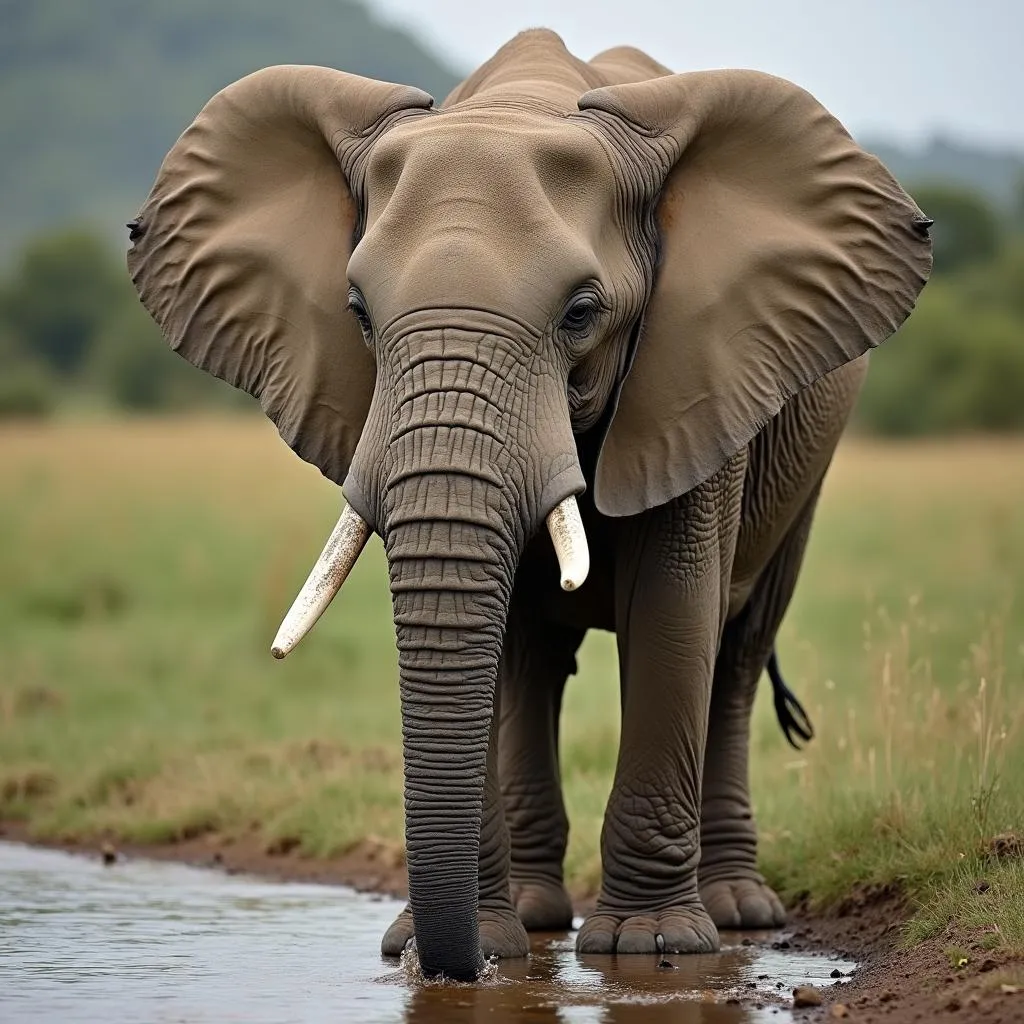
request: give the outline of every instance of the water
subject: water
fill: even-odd
[[[471,986],[425,984],[379,956],[379,938],[402,905],[337,887],[275,883],[171,864],[131,860],[106,868],[97,860],[0,842],[0,1023],[78,1022],[179,1024],[204,1022],[374,1024],[669,1024],[789,1021],[788,994],[798,984],[828,985],[832,969],[851,970],[851,962],[769,947],[778,934],[758,936],[754,945],[729,945],[716,956],[667,957],[678,969],[658,967],[659,957],[576,957],[571,935],[538,937],[530,960],[503,962],[494,981]]]

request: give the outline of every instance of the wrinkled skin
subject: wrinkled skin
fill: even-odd
[[[318,69],[270,68],[216,96],[170,154],[134,229],[129,265],[143,300],[181,355],[258,396],[292,448],[343,486],[350,505],[385,539],[401,672],[410,906],[384,937],[384,953],[399,953],[414,936],[426,972],[473,979],[486,955],[525,956],[527,928],[565,928],[572,916],[561,873],[568,829],[558,774],[557,739],[562,690],[588,628],[617,633],[622,685],[622,744],[602,836],[602,893],[577,937],[580,952],[702,952],[718,948],[718,928],[779,926],[784,910],[758,871],[746,765],[753,692],[795,585],[819,487],[862,380],[868,351],[888,336],[910,311],[931,266],[926,224],[909,197],[807,94],[777,80],[738,71],[676,76],[628,47],[578,62],[550,32],[517,36],[434,112],[421,92]],[[593,560],[584,588],[563,594],[544,518],[565,497],[578,494]]]

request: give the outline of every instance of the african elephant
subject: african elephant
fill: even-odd
[[[580,952],[713,951],[719,926],[780,924],[783,908],[757,871],[747,780],[748,721],[753,693],[794,585],[820,484],[865,372],[864,356],[907,317],[930,271],[929,222],[891,176],[808,93],[778,78],[745,70],[674,74],[633,48],[614,48],[584,64],[553,33],[537,29],[515,37],[436,108],[424,92],[317,67],[282,66],[253,73],[214,96],[171,150],[132,230],[128,266],[144,303],[181,356],[257,397],[289,446],[343,488],[349,504],[274,644],[282,657],[328,605],[371,530],[385,541],[399,657],[410,909],[389,930],[383,949],[397,953],[414,934],[423,971],[461,979],[477,977],[483,954],[526,955],[526,925],[566,924],[570,911],[561,876],[567,824],[559,790],[556,738],[562,688],[586,629],[616,631],[622,680],[622,742],[602,835],[603,879],[599,901],[577,936]]]

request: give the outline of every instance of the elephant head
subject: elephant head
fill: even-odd
[[[598,63],[583,65],[544,35],[498,54],[439,112],[423,92],[322,68],[277,66],[248,76],[214,97],[171,150],[134,227],[128,265],[143,301],[181,356],[256,396],[291,448],[342,487],[350,504],[274,645],[282,657],[329,602],[371,529],[381,534],[387,551],[400,666],[410,898],[421,962],[426,972],[473,978],[481,965],[476,914],[481,803],[497,673],[513,580],[524,545],[548,519],[559,547],[565,587],[579,585],[586,573],[586,547],[573,500],[586,486],[575,439],[589,430],[604,436],[591,485],[598,511],[623,517],[667,501],[705,480],[750,439],[796,390],[883,341],[909,313],[929,271],[930,251],[922,214],[895,182],[805,91],[753,71],[693,73],[606,87]]]

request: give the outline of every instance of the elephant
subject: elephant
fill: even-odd
[[[283,657],[326,609],[372,531],[382,537],[389,567],[401,697],[409,906],[384,936],[385,954],[414,943],[425,974],[474,980],[490,956],[526,956],[528,929],[567,926],[572,914],[561,871],[568,828],[560,787],[557,740],[562,691],[588,629],[615,632],[621,679],[621,744],[601,836],[601,893],[576,938],[579,953],[711,952],[719,947],[718,928],[780,926],[784,909],[759,872],[747,779],[751,701],[795,584],[822,481],[865,374],[867,355],[909,316],[931,270],[930,222],[889,173],[810,94],[781,78],[741,69],[676,74],[630,46],[578,60],[553,31],[532,29],[513,38],[437,106],[424,91],[320,67],[280,66],[256,71],[213,96],[169,152],[131,230],[128,268],[142,301],[180,356],[256,397],[288,446],[341,487],[348,505],[272,646]]]

